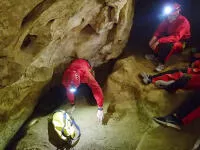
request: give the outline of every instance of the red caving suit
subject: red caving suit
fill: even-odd
[[[198,118],[200,118],[200,107],[197,108],[191,112],[186,116],[182,119],[182,121],[184,125],[188,124],[194,120]]]
[[[72,82],[73,84],[77,88],[81,83],[85,83],[91,88],[93,95],[97,102],[98,107],[102,107],[103,105],[104,98],[103,97],[103,93],[100,86],[99,85],[93,76],[90,71],[91,71],[92,67],[90,65],[87,60],[81,59],[75,59],[65,71],[62,79],[62,83],[65,87],[67,96],[71,104],[74,104],[74,94],[69,91]]]
[[[196,60],[193,64],[193,69],[189,68],[188,71],[188,72],[193,73],[195,73],[192,76],[191,80],[189,81],[187,86],[184,88],[189,89],[200,89],[200,60]],[[200,118],[200,107],[197,108],[190,113],[185,117],[182,120],[183,124],[187,124],[198,118]]]
[[[191,78],[187,84],[184,88],[185,89],[200,89],[200,60],[196,60],[193,64],[193,66],[191,69],[190,66],[187,70],[187,74],[191,75]],[[156,77],[152,78],[152,83],[154,83],[159,80],[168,81],[173,80],[177,80],[181,78],[184,74],[183,72],[179,71],[180,72],[176,72],[171,74],[166,74]]]
[[[177,52],[181,52],[183,49],[183,42],[191,37],[190,27],[190,23],[189,22],[184,16],[180,15],[176,18],[176,20],[170,23],[168,20],[169,19],[165,19],[158,27],[155,33],[154,34],[158,39],[159,44],[168,43],[173,43],[172,49],[170,51],[165,59],[165,61],[167,61],[171,55]],[[157,53],[158,53],[159,50],[158,47],[157,47],[154,52]],[[166,35],[168,36],[165,36]]]

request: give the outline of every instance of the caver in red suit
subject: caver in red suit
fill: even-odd
[[[74,104],[74,93],[81,83],[85,83],[86,84],[90,87],[94,97],[97,103],[98,107],[98,109],[97,116],[100,122],[103,118],[103,100],[104,102],[103,93],[101,89],[101,88],[95,79],[91,72],[92,70],[92,68],[87,60],[83,59],[75,59],[65,71],[62,80],[62,84],[65,86],[66,90],[67,96],[71,104]]]
[[[179,15],[176,19],[175,21],[171,22],[167,19],[162,22],[159,26],[154,35],[154,36],[158,38],[157,42],[159,43],[155,50],[154,51],[163,62],[164,63],[169,59],[171,55],[177,52],[181,52],[183,49],[183,44],[185,44],[184,41],[187,41],[190,37],[191,36],[190,29],[190,25],[189,21],[184,17],[185,16]],[[168,48],[169,46],[169,49],[167,49]],[[167,36],[164,36],[165,35]],[[166,50],[165,48],[166,47]],[[164,50],[165,49],[165,52]]]
[[[181,52],[183,49],[186,43],[188,43],[191,36],[190,28],[190,24],[186,17],[185,17],[178,13],[180,13],[180,5],[176,3],[175,3],[171,6],[172,10],[171,13],[168,14],[166,19],[159,25],[157,29],[149,43],[149,45],[152,49],[155,55],[148,55],[144,56],[148,59],[152,60],[153,56],[158,58],[157,59],[159,60],[159,64],[155,70],[160,71],[164,69],[164,65],[169,59],[171,55],[177,52]]]

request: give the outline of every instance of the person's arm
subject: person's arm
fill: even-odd
[[[153,36],[149,42],[149,46],[153,49],[154,48],[152,48],[154,43],[157,41],[157,37],[155,36]]]
[[[163,34],[165,31],[166,33],[167,25],[167,21],[166,20],[162,22],[158,27],[154,34],[149,43],[149,46],[154,50],[155,50],[159,43],[158,40]]]
[[[88,73],[88,79],[89,77],[88,81],[87,85],[88,83],[88,85],[91,89],[94,97],[96,101],[99,108],[103,107],[103,103],[104,99],[103,97],[103,93],[100,86],[95,79],[91,73]]]
[[[159,44],[159,42],[157,41],[154,43],[153,44],[151,47],[154,51],[155,50]]]
[[[162,37],[159,39],[158,40],[159,43],[171,43],[180,41],[181,39],[185,34],[188,27],[188,23],[185,21],[181,21],[177,26],[177,27],[172,35],[167,36],[163,37]]]
[[[89,71],[88,73],[88,81],[87,83],[88,85],[91,89],[94,97],[97,103],[98,108],[97,113],[97,117],[99,122],[101,122],[102,121],[104,117],[103,108],[103,101],[104,103],[103,93],[100,86],[99,85],[95,79]]]

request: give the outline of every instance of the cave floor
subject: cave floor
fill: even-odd
[[[198,136],[198,132],[199,124],[192,123],[181,131],[179,131],[161,126],[155,123],[147,117],[140,111],[138,111],[137,101],[127,102],[121,102],[114,107],[117,107],[117,111],[109,111],[109,114],[106,110],[110,104],[107,100],[104,105],[105,113],[105,117],[104,121],[102,125],[97,122],[96,113],[97,109],[96,106],[89,106],[86,102],[85,97],[79,97],[76,106],[76,110],[72,113],[75,120],[80,127],[81,131],[81,136],[80,140],[77,145],[72,149],[77,150],[188,150],[192,149],[193,145],[195,141]],[[56,149],[57,143],[50,141],[49,132],[48,121],[49,115],[44,117],[39,117],[37,123],[33,125],[28,129],[25,137],[21,139],[17,146],[17,149],[40,149],[42,150],[47,149],[52,150]],[[64,105],[59,109],[69,110],[69,105]],[[140,105],[140,109],[146,109],[143,108]]]

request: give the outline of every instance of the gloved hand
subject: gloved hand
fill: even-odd
[[[102,122],[103,118],[104,118],[104,114],[103,109],[98,109],[97,114],[97,116],[98,122]]]

